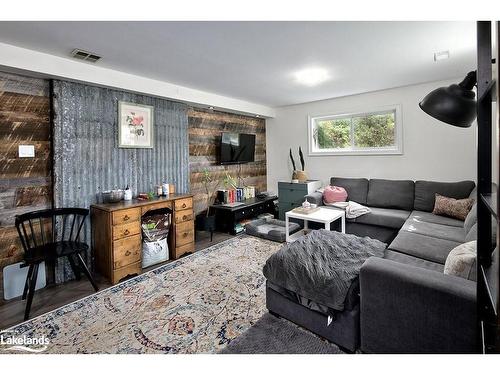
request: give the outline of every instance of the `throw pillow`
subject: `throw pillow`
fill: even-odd
[[[477,275],[476,263],[477,253],[477,245],[476,241],[470,241],[462,244],[456,247],[449,253],[445,263],[444,274],[461,277],[469,280],[476,281]]]
[[[470,198],[462,199],[456,199],[448,197],[443,196],[436,193],[435,196],[435,203],[434,207],[433,214],[444,216],[449,216],[461,220],[465,220],[472,207],[474,203],[474,199]]]
[[[325,204],[329,204],[339,202],[345,202],[347,198],[347,193],[345,189],[341,187],[335,186],[328,186],[324,188],[323,196],[323,200]]]

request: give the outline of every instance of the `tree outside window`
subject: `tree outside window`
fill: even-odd
[[[344,115],[337,115],[316,117],[311,118],[310,124],[311,130],[310,134],[311,154],[360,153],[400,153],[401,149],[401,138],[398,133],[402,130],[397,128],[397,108],[393,109],[368,113]]]

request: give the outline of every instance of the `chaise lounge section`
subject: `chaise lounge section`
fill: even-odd
[[[348,199],[370,207],[371,213],[347,221],[346,232],[378,239],[387,243],[388,247],[383,258],[369,258],[362,267],[360,273],[360,331],[362,351],[370,353],[456,353],[471,352],[475,351],[476,329],[476,281],[443,274],[444,265],[449,252],[460,244],[476,239],[476,218],[475,205],[465,221],[432,214],[436,194],[459,199],[475,197],[475,183],[471,181],[453,182],[371,180],[333,177],[330,184],[344,187],[348,194]],[[306,197],[311,203],[322,204],[321,193],[314,193]]]

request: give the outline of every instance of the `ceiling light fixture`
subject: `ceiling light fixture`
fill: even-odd
[[[449,51],[447,50],[445,51],[435,52],[434,55],[434,61],[437,62],[437,61],[449,59],[450,55]]]
[[[299,83],[308,86],[315,86],[320,84],[328,80],[330,76],[327,70],[323,68],[313,67],[315,68],[308,68],[298,71],[294,74],[295,80]]]

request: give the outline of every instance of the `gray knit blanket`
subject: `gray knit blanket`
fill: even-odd
[[[296,293],[301,296],[339,311],[344,310],[344,302],[351,283],[358,277],[360,269],[365,260],[372,256],[383,257],[386,244],[380,241],[366,237],[362,238],[354,235],[320,229],[300,238],[294,242],[285,245],[268,259],[263,269],[264,276],[274,284]]]

